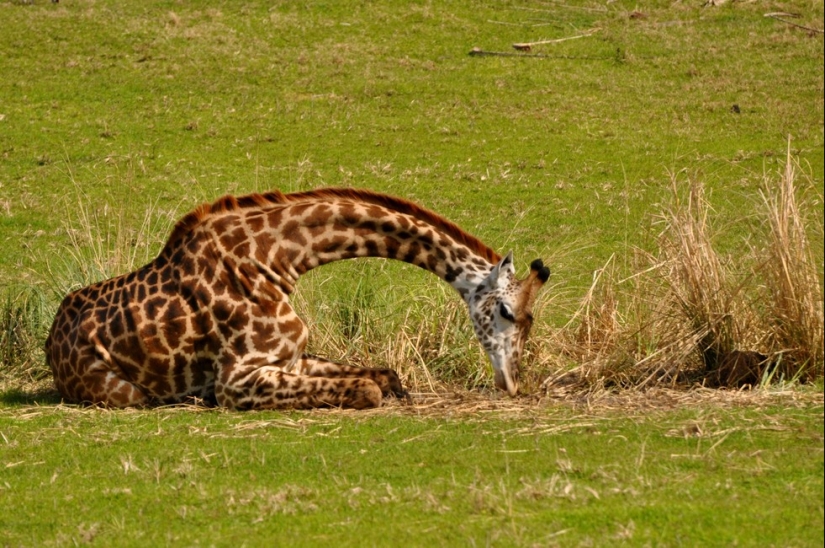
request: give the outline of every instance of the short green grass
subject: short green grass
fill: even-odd
[[[0,290],[7,302],[0,318],[0,387],[47,372],[27,349],[45,337],[50,311],[70,287],[117,273],[157,251],[170,224],[193,206],[224,194],[348,184],[403,195],[446,215],[502,252],[514,248],[520,268],[541,255],[555,272],[536,330],[566,324],[599,269],[613,256],[618,269],[633,269],[633,248],[651,249],[657,232],[655,217],[670,197],[671,177],[706,183],[722,257],[732,265],[765,228],[753,215],[764,178],[781,170],[788,147],[805,172],[803,189],[812,208],[811,238],[821,250],[823,175],[823,36],[764,16],[765,11],[799,12],[798,24],[823,29],[823,1],[733,2],[703,7],[701,2],[325,2],[143,2],[12,0],[0,2]],[[0,393],[0,544],[9,546],[74,545],[509,545],[681,545],[822,546],[823,540],[823,417],[820,380],[807,404],[795,405],[793,393],[768,405],[600,411],[537,404],[517,414],[461,413],[419,417],[391,410],[368,414],[331,412],[234,414],[219,411],[163,410],[125,412],[74,409],[21,390]],[[325,266],[302,284],[314,320],[343,319],[353,339],[337,359],[395,350],[370,347],[370,329],[398,321],[409,308],[423,317],[424,335],[449,332],[448,347],[423,360],[447,378],[458,354],[485,359],[459,319],[441,317],[452,302],[429,276],[402,265],[369,264]],[[535,47],[543,57],[470,57],[471,48],[510,53],[512,43],[579,36],[590,36]],[[312,341],[315,350],[331,355],[323,340]]]
[[[0,2],[4,31],[0,37],[0,229],[3,235],[0,280],[27,279],[36,282],[67,236],[62,222],[77,206],[76,187],[85,203],[103,212],[122,207],[136,220],[151,206],[178,216],[197,203],[226,193],[350,184],[407,196],[443,213],[500,250],[514,249],[521,265],[540,255],[550,259],[563,287],[586,287],[593,270],[630,245],[645,245],[652,214],[669,189],[669,171],[697,174],[714,190],[713,201],[727,223],[752,209],[763,174],[779,169],[790,136],[792,150],[809,169],[821,195],[823,166],[823,39],[764,16],[762,6],[740,3],[701,8],[698,3],[554,3],[392,2],[373,4],[333,2],[215,4],[211,3],[147,2],[128,6],[79,0],[60,4]],[[471,47],[507,52],[513,42],[572,37],[594,28],[601,29],[590,36],[537,48],[550,58],[469,57]],[[802,23],[821,24],[822,3],[788,3],[784,10],[803,13]],[[737,247],[744,225],[729,236]]]
[[[0,541],[7,546],[115,545],[120,546],[277,546],[297,543],[303,546],[555,546],[651,545],[664,546],[815,546],[823,543],[823,410],[821,402],[798,406],[779,398],[762,407],[718,407],[711,401],[699,407],[653,410],[578,410],[566,406],[497,413],[408,415],[401,408],[382,414],[328,411],[305,413],[195,411],[184,409],[127,412],[47,406],[10,406],[0,411],[0,497],[5,511],[0,515]]]
[[[339,2],[245,2],[241,5],[163,1],[127,5],[83,0],[59,3],[0,1],[0,203],[0,291],[16,294],[27,286],[47,287],[52,308],[69,289],[124,271],[158,251],[172,222],[198,203],[226,194],[278,189],[288,191],[328,185],[353,185],[406,196],[442,213],[502,252],[513,249],[522,272],[531,259],[542,256],[554,272],[537,329],[567,324],[598,270],[612,257],[620,279],[634,272],[633,250],[654,248],[657,216],[669,199],[672,174],[685,190],[690,178],[703,180],[712,204],[716,243],[725,260],[740,265],[743,248],[762,245],[763,219],[757,216],[763,179],[781,170],[787,148],[802,167],[801,186],[813,214],[810,229],[813,246],[822,246],[823,142],[823,38],[764,15],[763,6],[739,2],[703,7],[696,3],[583,2],[577,3],[389,2],[374,4]],[[358,290],[349,280],[365,278],[386,303],[373,311],[378,321],[400,322],[411,299],[425,300],[419,310],[441,309],[427,300],[440,282],[403,265],[368,267],[336,264],[311,274],[329,292],[310,302],[315,308],[349,302]],[[514,43],[587,35],[534,48],[538,57],[469,57],[472,47],[508,53]],[[795,23],[821,28],[822,1],[777,4],[771,8],[801,14]],[[311,293],[317,284],[305,279],[300,288]],[[136,230],[147,218],[151,226],[142,233]]]

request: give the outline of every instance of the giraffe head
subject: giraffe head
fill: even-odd
[[[530,264],[531,272],[525,279],[517,280],[511,252],[495,265],[487,276],[468,296],[470,314],[479,341],[487,353],[493,366],[495,383],[498,388],[506,391],[511,397],[518,393],[519,365],[524,345],[533,323],[532,306],[540,288],[549,279],[550,271],[538,258]]]

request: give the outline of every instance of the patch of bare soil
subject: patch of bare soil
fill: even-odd
[[[530,417],[536,415],[544,415],[556,408],[570,409],[577,413],[592,414],[636,414],[648,411],[665,411],[686,408],[736,408],[749,407],[757,409],[778,406],[789,408],[804,408],[823,405],[825,398],[822,393],[808,388],[780,388],[745,390],[728,390],[697,387],[689,390],[678,390],[666,388],[652,388],[644,390],[605,390],[585,392],[556,391],[541,395],[526,395],[513,398],[494,392],[449,391],[438,393],[411,393],[411,402],[386,398],[381,408],[359,411],[338,409],[318,410],[323,413],[345,413],[365,416],[394,414],[427,417],[451,417],[493,415],[506,415]]]
[[[646,412],[698,408],[752,408],[759,409],[777,406],[788,408],[808,408],[825,405],[825,393],[812,387],[795,385],[752,389],[720,389],[697,387],[689,389],[649,388],[643,390],[623,389],[577,390],[561,388],[539,394],[523,395],[513,398],[497,391],[444,390],[437,392],[411,392],[409,400],[386,398],[381,407],[367,410],[329,408],[310,411],[309,415],[325,415],[336,414],[366,417],[396,415],[436,418],[497,416],[526,418],[552,413],[554,409],[566,409],[579,414],[602,415],[635,415]],[[12,398],[6,391],[7,403],[12,404],[12,414],[25,413],[33,407],[41,411],[55,409],[92,412],[102,410],[98,408],[63,404],[53,387],[39,383],[14,390]],[[226,411],[195,401],[189,404],[163,406],[156,409],[172,412]],[[140,410],[132,409],[120,412],[132,412]]]

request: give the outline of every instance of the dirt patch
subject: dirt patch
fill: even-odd
[[[500,417],[525,418],[544,416],[556,409],[570,411],[577,415],[602,416],[632,416],[650,412],[697,408],[714,409],[727,409],[746,408],[761,409],[778,406],[786,408],[806,408],[822,406],[825,401],[823,394],[812,389],[796,387],[792,389],[750,390],[731,390],[700,388],[685,390],[654,388],[643,391],[632,390],[602,391],[584,393],[560,392],[543,395],[528,395],[512,398],[495,392],[449,391],[411,394],[412,402],[408,403],[401,400],[385,399],[383,407],[368,410],[320,409],[312,412],[319,414],[341,414],[365,417],[395,415],[416,416],[424,418],[463,418],[493,416]]]
[[[369,414],[382,414],[393,413],[423,416],[456,416],[494,413],[499,414],[545,414],[554,407],[570,408],[578,412],[601,414],[614,412],[632,414],[649,410],[668,410],[701,407],[728,408],[748,407],[761,408],[779,405],[786,407],[799,407],[822,406],[825,400],[823,393],[810,389],[730,390],[699,388],[684,390],[655,388],[642,391],[633,390],[603,391],[583,393],[560,392],[543,395],[527,395],[509,399],[504,394],[463,391],[454,391],[442,393],[412,393],[412,404],[407,404],[400,400],[385,400],[385,405],[380,408],[366,411],[330,410],[325,412],[335,412]]]
[[[380,408],[365,410],[335,409],[320,409],[306,412],[310,414],[340,414],[366,417],[371,416],[401,415],[427,417],[461,417],[495,415],[508,415],[527,418],[536,415],[545,415],[557,407],[583,414],[608,415],[632,415],[649,411],[662,411],[703,407],[708,408],[765,408],[775,406],[790,408],[806,408],[825,405],[825,394],[813,387],[797,386],[790,387],[773,387],[766,389],[749,389],[733,390],[698,387],[681,390],[665,388],[576,391],[569,389],[557,389],[542,394],[522,395],[512,399],[497,391],[444,390],[437,392],[412,392],[410,402],[387,397]],[[52,387],[41,384],[33,385],[22,388],[1,390],[0,405],[8,404],[18,413],[35,406],[40,410],[57,409],[94,412],[102,409],[63,404]],[[171,412],[200,412],[207,411],[230,412],[196,402],[192,404],[164,406],[156,409]],[[120,412],[134,412],[140,410],[128,409]]]

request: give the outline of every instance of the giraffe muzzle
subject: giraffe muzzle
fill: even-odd
[[[518,381],[512,378],[512,376],[508,372],[501,369],[495,369],[494,380],[495,386],[499,389],[507,392],[510,397],[515,397],[518,393]]]

